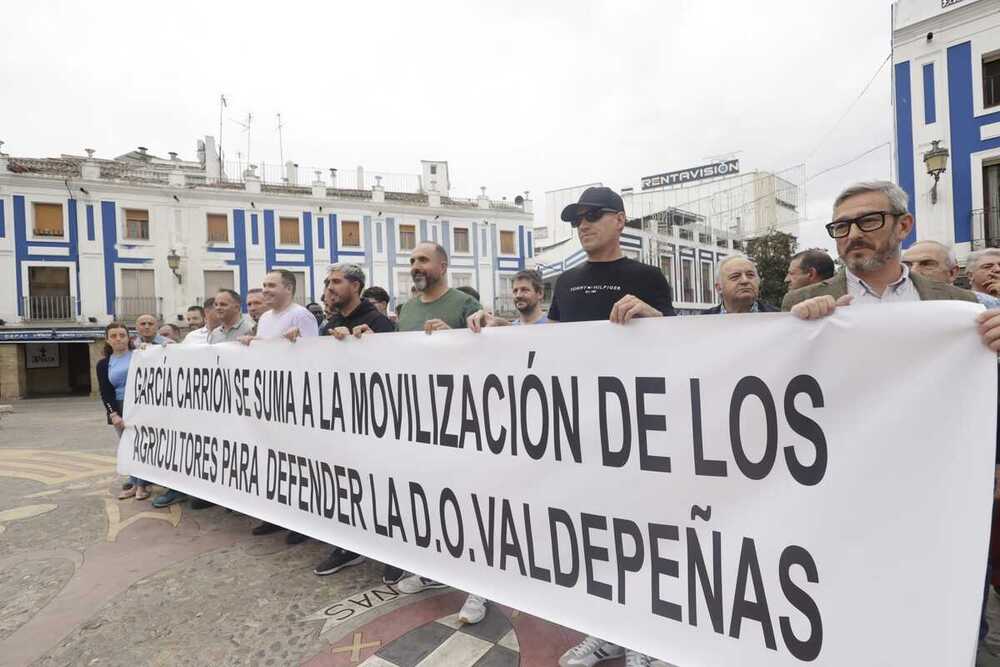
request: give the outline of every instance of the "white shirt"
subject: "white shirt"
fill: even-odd
[[[183,340],[183,344],[208,344],[209,331],[206,326],[204,326],[188,333]]]
[[[279,312],[272,309],[262,315],[257,326],[257,338],[274,338],[279,337],[292,328],[297,327],[302,337],[318,336],[318,324],[314,315],[306,308],[293,302],[285,309]]]
[[[846,270],[847,286],[847,293],[853,297],[852,304],[892,303],[921,301],[920,296],[910,277],[910,268],[903,264],[900,278],[886,286],[884,291],[880,296],[866,283],[848,269]]]

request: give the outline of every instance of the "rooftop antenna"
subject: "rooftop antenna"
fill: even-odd
[[[745,151],[741,150],[738,150],[736,151],[727,152],[714,155],[704,156],[704,160],[711,163],[722,162],[732,159],[735,159]]]
[[[222,145],[223,117],[223,111],[228,105],[227,101],[224,94],[220,94],[219,128],[219,149],[220,165],[224,165],[224,161]]]
[[[284,166],[283,150],[282,129],[284,125],[281,120],[281,116],[280,111],[277,115],[277,127],[279,142],[279,148],[280,164]]]
[[[250,163],[251,147],[251,130],[253,117],[251,112],[247,114],[246,122],[238,121],[233,121],[242,127],[247,134],[247,163]]]

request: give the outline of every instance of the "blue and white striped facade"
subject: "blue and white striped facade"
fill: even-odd
[[[413,225],[418,241],[429,240],[442,244],[451,254],[449,273],[453,285],[468,284],[480,291],[484,304],[492,304],[504,279],[533,262],[531,206],[492,208],[488,201],[440,205],[439,197],[392,197],[385,192],[386,200],[356,192],[338,198],[336,190],[297,188],[265,187],[263,192],[250,191],[242,184],[194,186],[120,179],[90,178],[40,170],[17,174],[6,168],[17,160],[0,157],[0,272],[9,278],[0,287],[0,317],[8,327],[28,324],[24,303],[29,294],[28,273],[32,266],[68,267],[76,322],[104,324],[115,314],[116,298],[122,294],[122,270],[134,268],[151,269],[164,321],[177,322],[188,306],[206,297],[204,271],[232,272],[233,287],[242,293],[259,285],[267,272],[278,267],[304,273],[306,284],[298,286],[303,302],[320,301],[326,265],[350,261],[365,267],[369,285],[383,286],[394,299],[408,295],[409,250],[400,250],[400,225]],[[32,218],[35,203],[53,203],[62,205],[65,235],[58,239],[34,237]],[[148,210],[149,240],[124,240],[124,209]],[[227,243],[208,243],[206,218],[210,214],[225,214],[229,226]],[[279,243],[278,219],[291,217],[299,221],[299,243],[287,246]],[[359,222],[360,247],[343,245],[342,221]],[[454,252],[455,229],[468,229],[469,252]],[[501,253],[501,232],[514,233],[514,252]],[[180,282],[166,263],[171,249],[180,257]]]
[[[918,240],[935,240],[953,246],[961,264],[970,251],[985,246],[989,238],[983,211],[991,207],[984,194],[984,169],[1000,161],[1000,105],[984,106],[983,64],[1000,54],[1000,0],[962,0],[950,3],[925,0],[899,0],[893,7],[893,68],[894,172],[898,183],[910,196],[910,211],[917,220],[914,230],[903,245],[907,246]],[[946,171],[939,178],[936,203],[932,202],[933,177],[927,173],[923,157],[935,140],[950,153]]]

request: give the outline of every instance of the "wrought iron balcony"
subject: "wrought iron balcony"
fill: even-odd
[[[989,247],[1000,247],[1000,207],[989,207],[981,209],[972,210],[970,216],[970,228],[973,250]]]
[[[117,320],[127,322],[132,322],[140,316],[146,314],[154,315],[158,320],[162,318],[161,314],[162,310],[162,297],[116,297],[114,318]]]
[[[70,296],[28,296],[22,298],[22,316],[25,321],[70,321],[76,319],[78,299]]]

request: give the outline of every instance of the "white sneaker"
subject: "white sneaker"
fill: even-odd
[[[458,622],[466,624],[476,624],[483,620],[486,614],[486,599],[473,594],[469,594],[458,616]]]
[[[590,667],[604,661],[620,657],[625,654],[625,649],[596,637],[587,636],[581,643],[570,649],[560,657],[559,662],[560,667]]]
[[[446,585],[428,578],[417,575],[411,575],[399,581],[396,587],[399,592],[406,594],[415,594],[433,588],[445,588]]]
[[[625,667],[675,667],[674,665],[665,662],[637,652],[632,650],[625,650]]]

